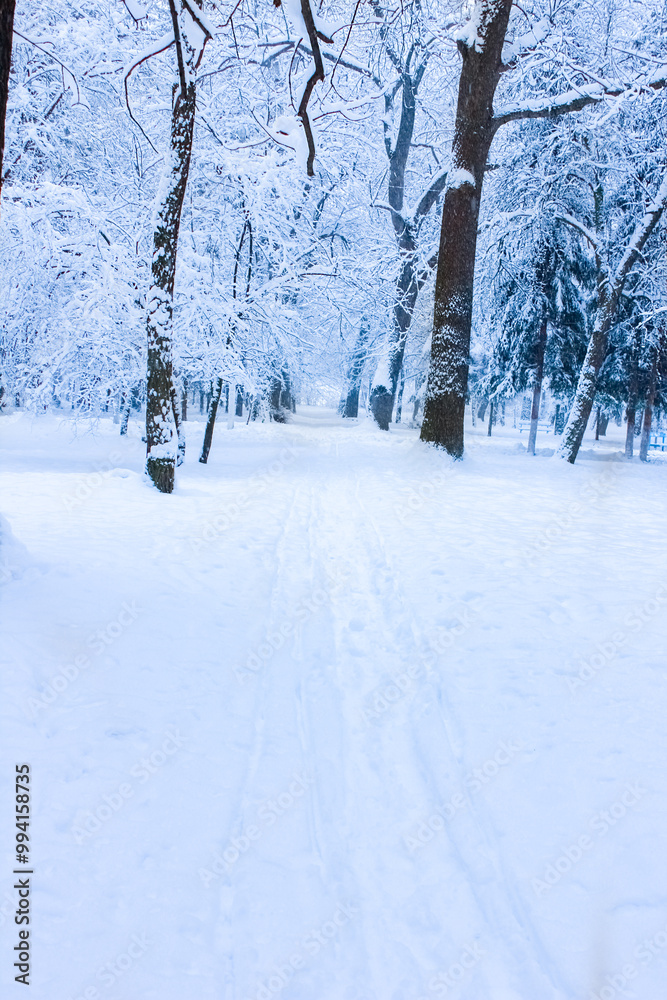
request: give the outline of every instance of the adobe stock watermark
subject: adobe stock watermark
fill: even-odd
[[[358,914],[354,905],[348,903],[338,905],[330,920],[311,930],[303,937],[290,956],[276,968],[274,972],[256,988],[248,1000],[270,1000],[281,993],[289,984],[295,975],[306,966],[309,957],[315,957],[338,936],[342,928]]]
[[[582,517],[592,504],[596,503],[608,496],[616,485],[618,473],[617,463],[610,463],[607,468],[582,486],[580,493],[581,499],[570,502],[562,512],[552,518],[548,526],[541,531],[535,541],[522,549],[521,554],[529,568],[535,568],[542,556],[562,540],[578,519]]]
[[[574,664],[579,667],[577,674],[565,676],[566,682],[571,693],[574,693],[599,673],[601,669],[611,662],[633,633],[641,631],[646,624],[653,619],[667,602],[667,586],[660,585],[653,596],[639,605],[625,617],[624,624],[628,631],[618,630],[612,633],[610,637],[602,642],[597,643],[595,652],[588,654],[587,658],[577,657]]]
[[[298,626],[306,622],[332,600],[333,592],[343,583],[343,577],[339,570],[330,570],[329,589],[317,588],[308,596],[300,601],[288,619],[271,631],[267,633],[261,643],[249,654],[244,665],[236,665],[233,672],[240,684],[244,684],[247,679],[258,674],[263,667],[297,630]]]
[[[39,712],[55,702],[58,697],[65,692],[92,663],[91,656],[80,654],[59,671],[42,690],[37,697],[30,697],[24,710],[28,718],[36,718]],[[88,637],[87,645],[94,655],[99,655],[115,642],[138,618],[142,610],[135,601],[123,603],[118,614],[102,628],[98,629]]]
[[[306,794],[314,779],[311,774],[295,774],[288,787],[276,796],[267,800],[257,809],[257,823],[245,825],[241,833],[231,839],[221,852],[216,852],[208,867],[199,869],[198,874],[205,887],[209,888],[212,882],[229,872],[242,856],[249,851],[253,843],[257,842],[264,834],[271,827]]]
[[[633,957],[637,961],[625,963],[619,972],[605,976],[605,984],[596,991],[590,991],[589,1000],[613,1000],[617,997],[630,995],[625,991],[628,987],[632,989],[631,983],[667,948],[667,925],[658,930],[650,939],[645,939],[633,948]]]
[[[121,460],[122,456],[119,452],[114,451],[109,454],[107,461],[94,464],[95,471],[86,475],[73,492],[63,497],[63,503],[68,513],[85,502],[102,484]]]
[[[426,819],[419,823],[413,835],[405,836],[404,841],[409,853],[412,854],[432,841],[436,835],[444,830],[448,821],[452,820],[454,816],[468,804],[468,799],[463,791],[456,791],[448,801],[442,804]],[[524,748],[524,744],[519,740],[502,740],[493,755],[465,776],[464,785],[470,794],[476,794],[493,781],[498,775]]]
[[[248,506],[254,497],[263,494],[284,471],[296,459],[297,451],[294,447],[285,447],[281,452],[278,459],[274,460],[266,469],[251,476],[245,489],[241,491],[233,501],[225,505],[216,516],[207,522],[196,537],[191,538],[190,542],[193,552],[198,553],[207,545],[219,538],[241,515]]]
[[[428,989],[440,997],[447,997],[460,986],[468,976],[470,972],[487,954],[478,943],[475,942],[464,947],[456,961],[452,963],[446,971],[437,973],[428,981]],[[428,1000],[424,996],[418,1000]]]
[[[126,949],[109,962],[105,963],[96,973],[96,979],[107,989],[117,984],[134,964],[145,955],[151,944],[146,933],[142,934],[133,934],[129,944]],[[70,994],[68,1000],[98,1000],[103,995],[96,986],[90,985],[80,990],[76,995]]]
[[[71,832],[76,843],[80,845],[95,835],[110,818],[121,810],[128,800],[134,796],[135,788],[131,782],[120,782],[115,791],[103,796],[99,806],[85,814],[87,818],[73,826]],[[166,736],[159,748],[136,763],[129,771],[130,778],[137,779],[139,785],[145,784],[185,743],[185,739],[174,726],[166,728]]]
[[[533,878],[530,885],[539,898],[556,886],[573,867],[581,862],[604,836],[637,804],[648,791],[638,783],[627,785],[621,796],[609,807],[594,814],[586,826],[593,834],[583,833],[564,849],[556,859],[546,865],[542,878]]]
[[[422,508],[425,503],[431,500],[436,496],[438,488],[442,486],[452,477],[452,473],[437,472],[430,478],[421,482],[417,487],[410,487],[410,497],[401,504],[396,505],[394,509],[395,514],[402,522]]]
[[[437,663],[437,656],[432,654],[444,655],[468,629],[481,619],[480,601],[464,608],[453,614],[458,623],[447,628],[438,629],[436,634],[429,639],[430,652],[419,662],[411,664],[398,674],[394,675],[391,681],[381,683],[366,697],[362,715],[367,726],[377,720],[408,693],[426,674]]]

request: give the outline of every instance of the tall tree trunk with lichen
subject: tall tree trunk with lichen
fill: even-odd
[[[475,19],[470,22],[468,35],[457,42],[462,60],[450,171],[444,198],[436,282],[431,357],[421,439],[441,445],[454,457],[461,457],[464,445],[464,419],[472,313],[474,275],[478,222],[483,179],[488,153],[497,127],[493,119],[493,99],[500,76],[502,49],[513,0],[486,0],[475,4]],[[474,39],[469,33],[474,26]]]

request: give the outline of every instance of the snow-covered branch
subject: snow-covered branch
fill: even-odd
[[[621,85],[610,83],[590,83],[570,90],[560,95],[526,102],[519,102],[502,109],[494,115],[493,122],[494,131],[512,121],[543,118],[555,118],[561,115],[578,111],[609,98],[629,97],[636,95],[638,89],[658,90],[667,86],[667,67],[663,67],[660,72],[655,73],[648,81],[638,82],[628,85]]]

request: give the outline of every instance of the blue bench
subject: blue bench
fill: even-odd
[[[665,452],[667,432],[662,432],[652,433],[650,434],[649,448],[658,448]]]

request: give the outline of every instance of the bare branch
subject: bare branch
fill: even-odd
[[[178,22],[178,15],[176,11],[174,0],[169,0],[169,4],[176,46],[180,85],[182,98],[185,99],[187,91],[187,85],[180,33]]]
[[[213,34],[211,28],[205,23],[204,16],[202,11],[198,11],[196,7],[193,7],[189,0],[181,0],[181,2],[197,25],[205,35],[207,39],[213,39]]]
[[[124,87],[127,110],[130,118],[139,129],[153,150],[157,153],[159,152],[146,132],[140,123],[135,117],[132,111],[129,99],[128,83],[130,76],[136,68],[152,57],[170,48],[175,42],[174,36],[169,32],[137,58],[124,73]]]
[[[415,209],[414,214],[415,218],[423,217],[429,212],[446,186],[448,174],[448,168],[437,175],[428,189],[422,196]]]
[[[598,251],[598,242],[594,234],[574,217],[568,214],[562,214],[555,217],[557,221],[560,221],[572,227],[582,234],[594,250]]]
[[[71,76],[76,88],[77,96],[77,103],[80,103],[80,90],[75,75],[66,64],[65,64],[40,44],[24,35],[15,28],[14,27],[13,33],[23,40],[34,46],[55,61],[65,71]]]
[[[297,113],[303,124],[308,146],[307,172],[308,176],[314,176],[313,166],[315,155],[315,146],[312,129],[308,115],[308,103],[313,90],[317,82],[322,82],[325,78],[323,63],[318,40],[321,34],[316,29],[310,5],[309,0],[301,0],[301,11],[308,33],[315,66],[314,71],[306,84]]]

